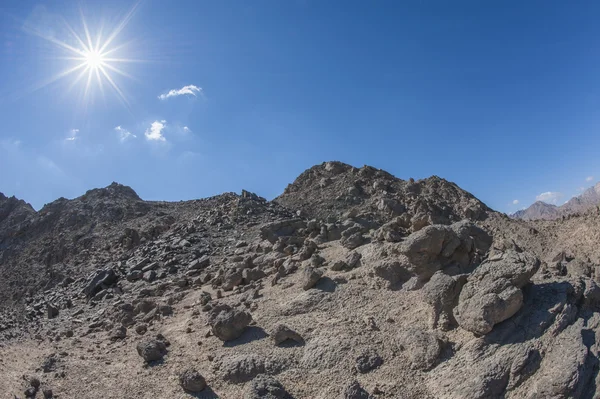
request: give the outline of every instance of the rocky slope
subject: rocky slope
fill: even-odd
[[[563,205],[558,206],[539,201],[536,202],[527,208],[516,212],[511,217],[524,220],[537,220],[541,219],[550,220],[556,219],[575,214],[588,211],[597,208],[600,204],[600,183],[597,183],[596,185],[587,189],[580,195],[572,198]]]
[[[0,391],[12,397],[159,398],[516,398],[598,398],[598,347],[600,328],[599,250],[600,216],[591,212],[557,221],[520,221],[498,214],[455,185],[437,177],[405,182],[372,167],[355,168],[333,161],[307,170],[272,203],[251,193],[227,194],[203,200],[172,203],[142,201],[130,188],[114,184],[72,200],[59,199],[38,212],[15,199],[0,209],[12,209],[0,221],[0,279],[3,310],[0,319]]]

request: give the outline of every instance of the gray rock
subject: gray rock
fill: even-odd
[[[199,270],[204,269],[210,265],[210,257],[206,255],[205,255],[198,259],[197,259],[191,262],[188,267],[188,270]]]
[[[144,360],[146,362],[160,361],[167,353],[167,347],[166,343],[162,340],[156,339],[150,339],[138,343],[136,348],[138,353]]]
[[[52,319],[58,316],[59,315],[59,311],[58,307],[57,307],[52,304],[48,303],[46,306],[47,313],[47,317],[48,319]]]
[[[199,304],[203,306],[207,305],[212,299],[212,298],[211,294],[205,291],[203,291],[200,293]]]
[[[142,277],[143,279],[144,280],[148,282],[152,282],[156,279],[157,273],[156,275],[156,271],[152,270],[145,272]]]
[[[118,340],[126,338],[127,333],[127,329],[123,326],[118,326],[113,329],[109,335],[110,340]]]
[[[130,282],[136,281],[141,279],[143,275],[143,273],[139,270],[134,270],[127,274],[126,279]]]
[[[279,345],[288,340],[294,341],[299,344],[303,344],[304,340],[300,334],[283,324],[279,324],[271,331],[270,335],[275,344],[275,345]]]
[[[349,249],[354,249],[364,244],[365,240],[361,232],[357,232],[355,233],[350,235],[346,237],[342,237],[341,241],[341,245]]]
[[[207,385],[205,380],[203,376],[199,372],[194,369],[189,368],[183,371],[179,376],[179,381],[181,386],[185,391],[193,393],[201,392],[205,389]]]
[[[489,259],[478,267],[469,277],[467,282],[461,292],[455,314],[456,319],[461,327],[477,334],[486,334],[491,331],[494,325],[511,317],[520,309],[523,303],[523,295],[521,288],[526,285],[539,268],[540,262],[537,258],[527,253],[519,253],[511,250]]]
[[[87,281],[83,290],[86,296],[91,297],[97,294],[101,290],[109,287],[117,281],[118,277],[114,270],[110,268],[105,269],[97,270],[89,276]]]
[[[323,275],[323,271],[310,266],[308,266],[303,269],[302,274],[302,279],[301,283],[304,290],[308,290],[316,285],[317,283]]]
[[[208,314],[208,323],[211,327],[212,332],[215,336],[223,341],[229,341],[240,337],[252,320],[252,316],[247,312],[229,306],[225,304],[219,304],[211,309]]]
[[[242,271],[242,275],[243,279],[246,284],[263,278],[266,277],[266,273],[263,271],[257,268],[247,268]]]
[[[244,394],[244,399],[292,399],[292,396],[288,393],[280,382],[273,377],[261,374],[259,375],[250,382],[247,387]]]
[[[231,291],[235,287],[239,285],[243,282],[243,278],[242,274],[239,270],[235,269],[230,269],[225,272],[223,277],[222,288],[225,291]]]
[[[227,357],[223,359],[219,368],[220,374],[224,381],[234,383],[243,383],[251,380],[260,374],[266,373],[268,368],[265,359],[255,354],[246,354],[244,355],[236,355]]]
[[[457,304],[460,292],[467,279],[466,275],[450,276],[438,270],[423,288],[423,292],[425,299],[433,308],[433,316],[431,322],[432,328],[440,328],[446,330],[455,325],[456,321],[453,314],[453,309]]]
[[[442,347],[438,338],[433,334],[417,328],[409,328],[399,332],[397,339],[397,344],[400,350],[402,350],[408,359],[412,368],[420,370],[428,370],[435,364],[440,354]]]
[[[383,364],[383,360],[376,351],[369,350],[362,353],[357,357],[355,366],[358,372],[362,373],[366,373],[376,368],[377,368]]]
[[[358,381],[354,380],[347,385],[342,392],[340,399],[372,399],[372,396],[362,387]]]

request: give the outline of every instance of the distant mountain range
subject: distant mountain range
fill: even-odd
[[[543,219],[550,220],[555,219],[572,214],[586,211],[591,208],[600,204],[600,183],[597,183],[596,185],[587,189],[580,195],[572,198],[564,204],[560,206],[549,204],[541,201],[537,201],[527,208],[516,212],[510,216],[517,219],[528,220]]]

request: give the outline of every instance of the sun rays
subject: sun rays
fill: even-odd
[[[117,81],[116,74],[128,78],[134,78],[123,69],[122,64],[142,61],[124,55],[128,43],[118,43],[119,35],[130,21],[139,5],[139,0],[107,36],[102,36],[102,29],[91,30],[82,11],[80,13],[80,29],[76,29],[65,20],[60,18],[66,34],[64,38],[58,38],[56,34],[44,34],[42,30],[32,27],[27,27],[27,31],[53,44],[61,53],[59,58],[65,60],[68,64],[64,69],[37,86],[33,90],[38,90],[58,81],[73,78],[69,87],[71,89],[77,86],[82,87],[84,100],[90,101],[94,88],[99,88],[103,95],[107,84],[125,105],[129,106],[129,102]]]

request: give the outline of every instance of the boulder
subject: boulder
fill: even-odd
[[[383,360],[378,353],[372,350],[367,350],[362,353],[357,357],[355,367],[358,372],[363,374],[368,372],[379,367],[383,364]]]
[[[439,270],[433,275],[429,281],[423,288],[423,292],[426,302],[430,304],[433,308],[433,316],[431,322],[431,327],[436,328],[441,327],[444,331],[457,324],[453,313],[453,309],[457,304],[460,292],[467,279],[467,275],[450,276]]]
[[[183,371],[179,376],[179,381],[181,386],[186,392],[195,393],[201,392],[205,389],[207,385],[205,379],[197,370],[190,368]]]
[[[225,291],[230,291],[234,288],[239,285],[243,282],[243,275],[239,270],[235,269],[230,269],[225,272],[223,277],[222,288]]]
[[[275,344],[275,345],[279,345],[283,343],[288,340],[293,341],[299,344],[303,344],[304,340],[300,334],[283,324],[279,324],[271,331],[270,335]]]
[[[521,288],[527,284],[539,268],[540,262],[537,258],[527,252],[520,253],[510,250],[490,258],[479,266],[469,277],[460,294],[455,314],[456,319],[461,327],[474,333],[483,335],[492,331],[493,326],[513,316],[521,307],[523,303],[523,294]]]
[[[348,236],[343,236],[341,240],[341,245],[349,249],[354,249],[364,244],[365,240],[361,232],[357,232]]]
[[[136,348],[139,355],[143,358],[145,362],[149,363],[154,361],[158,361],[162,360],[167,353],[167,346],[164,340],[158,339],[148,339],[150,340],[145,340],[138,343]]]
[[[239,309],[233,308],[225,304],[219,304],[211,309],[208,314],[208,323],[211,327],[212,332],[215,336],[223,341],[229,341],[240,337],[252,320],[252,316],[249,313]]]
[[[118,276],[112,268],[108,268],[104,269],[98,270],[88,277],[87,281],[83,290],[86,296],[90,298],[97,294],[101,290],[109,287],[113,284],[118,280]]]
[[[435,364],[440,354],[442,348],[440,340],[433,334],[418,328],[409,328],[399,332],[397,339],[397,344],[400,350],[404,352],[410,363],[411,368],[419,370],[428,370]]]
[[[243,398],[246,399],[292,399],[292,396],[287,392],[282,384],[272,376],[262,374],[259,375],[250,382],[246,388]]]
[[[301,282],[303,290],[308,290],[316,285],[323,275],[323,271],[315,268],[311,266],[308,266],[303,269],[302,273]]]
[[[342,399],[372,399],[372,396],[362,387],[358,381],[354,380],[344,388],[340,397]]]
[[[266,374],[270,375],[280,373],[286,366],[286,362],[276,357],[265,357],[252,353],[248,354],[226,356],[219,362],[218,367],[220,375],[224,381],[236,384],[248,382],[261,374]]]

